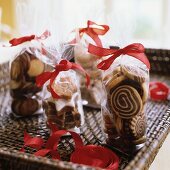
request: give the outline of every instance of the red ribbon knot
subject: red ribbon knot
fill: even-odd
[[[45,83],[46,82],[49,80],[50,80],[49,88],[53,98],[59,99],[61,97],[53,90],[52,85],[54,81],[58,75],[61,71],[67,71],[71,69],[74,70],[78,70],[82,72],[83,73],[85,73],[86,79],[86,84],[88,87],[90,82],[90,78],[89,76],[83,68],[78,64],[69,62],[68,60],[61,60],[60,63],[55,66],[55,70],[52,72],[45,72],[36,77],[36,83],[38,87],[42,87]]]
[[[79,28],[79,34],[81,39],[84,33],[85,33],[93,39],[93,40],[96,44],[98,46],[102,47],[102,43],[99,37],[99,35],[105,35],[109,29],[109,26],[105,25],[99,25],[92,21],[88,20],[87,23],[87,27],[85,28]],[[72,42],[71,40],[71,43],[76,43],[76,39],[75,38]]]
[[[89,44],[88,51],[90,53],[96,55],[100,57],[102,57],[106,56],[111,55],[108,59],[104,60],[97,65],[97,69],[98,68],[102,70],[107,70],[111,65],[114,61],[115,59],[121,55],[128,55],[133,57],[139,60],[145,64],[148,68],[149,69],[150,69],[150,65],[149,61],[146,56],[144,52],[145,50],[143,45],[139,43],[133,43],[121,49],[115,50],[117,49],[108,49],[95,46],[91,44]]]

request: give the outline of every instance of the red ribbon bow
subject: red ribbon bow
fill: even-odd
[[[52,85],[55,79],[61,71],[67,71],[71,69],[75,70],[77,69],[84,73],[85,73],[86,77],[86,85],[88,86],[90,82],[90,78],[89,76],[83,68],[78,64],[69,62],[68,60],[61,60],[60,63],[55,66],[55,70],[52,72],[45,72],[36,77],[36,83],[38,87],[42,87],[45,83],[46,81],[50,80],[50,86],[49,86],[51,94],[52,94],[52,97],[57,99],[61,97],[53,90]]]
[[[84,33],[85,33],[91,37],[93,39],[97,46],[98,46],[102,47],[102,43],[99,37],[99,35],[103,35],[106,34],[109,29],[109,26],[105,25],[99,25],[92,21],[88,20],[87,23],[87,27],[85,28],[80,28],[79,30],[80,38],[82,37]],[[76,39],[75,39],[70,43],[75,43],[76,41]]]
[[[168,98],[169,93],[170,89],[165,83],[159,82],[150,82],[149,86],[150,92],[150,98],[153,100],[160,101],[167,100]]]
[[[134,43],[127,46],[122,49],[117,50],[113,49],[108,49],[95,46],[89,43],[88,52],[98,56],[101,57],[105,56],[112,55],[112,56],[105,60],[104,60],[97,65],[97,69],[98,68],[102,70],[107,70],[111,65],[115,59],[121,55],[126,55],[126,54],[135,58],[139,60],[145,64],[148,68],[149,69],[150,69],[150,65],[149,61],[146,56],[144,52],[144,46],[142,44],[138,43]]]
[[[49,31],[47,29],[42,35],[38,37],[38,36],[33,35],[21,37],[19,38],[15,38],[9,41],[9,42],[11,45],[12,46],[16,46],[25,42],[30,41],[34,39],[38,40],[43,39],[45,39],[51,35]]]
[[[39,137],[31,137],[28,133],[24,132],[24,143],[25,143],[21,151],[24,151],[24,147],[28,146],[33,148],[37,150],[34,154],[36,156],[46,156],[48,153],[54,159],[59,159],[60,161],[60,156],[57,151],[60,138],[64,135],[70,133],[75,143],[75,151],[71,154],[70,161],[74,163],[76,163],[98,167],[103,168],[109,170],[117,170],[119,165],[119,159],[117,155],[115,153],[108,149],[104,147],[93,145],[88,145],[84,146],[81,137],[76,133],[71,131],[63,130],[58,130],[51,124],[50,123],[50,128],[52,128],[52,132],[53,132],[45,144],[43,141],[44,140]],[[45,147],[42,149],[43,145]]]

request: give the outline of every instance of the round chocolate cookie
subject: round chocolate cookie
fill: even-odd
[[[116,115],[121,118],[125,119],[129,119],[133,117],[139,113],[140,113],[143,107],[142,101],[140,96],[136,89],[128,85],[120,85],[122,86],[118,86],[110,91],[110,93],[108,96],[109,101],[111,108]]]
[[[30,98],[23,97],[15,99],[12,102],[12,111],[17,115],[24,116],[28,116],[34,114],[39,108],[39,104],[37,100]]]
[[[145,114],[141,112],[131,119],[127,120],[123,120],[123,126],[122,130],[121,135],[126,138],[129,139],[136,141],[140,139],[144,136],[145,136],[146,128],[147,123],[146,122]]]

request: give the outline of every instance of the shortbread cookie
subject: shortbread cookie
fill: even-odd
[[[60,80],[58,82],[54,82],[52,85],[53,90],[62,98],[65,99],[71,99],[71,98],[74,92],[75,93],[77,90],[77,88],[73,81],[68,77],[63,77],[65,78],[60,78]]]
[[[34,59],[30,61],[30,65],[28,70],[27,73],[30,77],[35,77],[41,74],[41,72],[42,74],[45,68],[44,63],[38,59]]]

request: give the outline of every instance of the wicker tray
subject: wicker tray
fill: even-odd
[[[74,149],[74,143],[70,136],[63,137],[59,145],[59,151],[63,160],[64,161],[53,160],[49,158],[36,157],[30,153],[34,151],[30,149],[26,149],[26,153],[22,153],[18,151],[23,145],[23,134],[24,130],[35,136],[35,135],[39,136],[40,135],[45,139],[47,139],[49,135],[49,131],[46,125],[45,120],[43,114],[30,117],[31,118],[17,118],[13,117],[11,113],[10,106],[11,99],[9,93],[9,72],[8,63],[4,63],[6,64],[0,65],[0,169],[21,170],[23,169],[28,170],[40,170],[67,169],[77,169],[90,170],[95,168],[90,167],[82,165],[75,164],[68,162],[69,156]],[[169,102],[158,102],[148,101],[146,112],[148,121],[147,135],[148,139],[144,147],[135,154],[133,155],[128,155],[123,153],[119,151],[115,148],[111,148],[120,156],[121,160],[119,169],[131,170],[132,169],[148,169],[153,160],[160,148],[170,130],[170,115]],[[81,129],[82,133],[81,136],[85,144],[91,144],[102,145],[105,141],[105,136],[102,131],[101,126],[101,115],[99,110],[84,108],[85,112],[85,124]],[[170,50],[161,50],[147,49],[146,52],[151,62],[152,68],[152,72],[151,79],[155,79],[160,81],[164,81],[170,84],[170,78],[164,75],[170,71]]]

